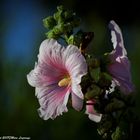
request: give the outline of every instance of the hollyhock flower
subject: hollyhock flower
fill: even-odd
[[[130,64],[129,59],[128,59],[126,50],[124,46],[123,39],[122,35],[121,30],[117,24],[113,21],[110,21],[109,25],[110,31],[111,29],[112,41],[114,49],[109,55],[109,57],[111,60],[111,64],[108,65],[108,70],[110,74],[111,74],[116,85],[120,87],[120,90],[124,93],[129,93],[133,91],[134,89],[131,79],[130,66]]]
[[[40,104],[40,108],[38,109],[40,117],[41,117],[45,120],[49,119],[49,118],[53,119],[60,115],[64,112],[67,112],[67,104],[70,93],[71,93],[72,101],[72,105],[74,109],[78,110],[78,111],[82,109],[83,101],[83,94],[81,90],[80,81],[81,83],[81,77],[87,73],[87,65],[84,57],[76,46],[72,45],[70,45],[65,48],[65,47],[60,45],[56,40],[52,39],[48,39],[44,41],[43,41],[40,47],[38,58],[38,62],[35,66],[35,67],[27,76],[28,82],[31,86],[36,87],[36,95],[38,99]]]
[[[102,117],[102,114],[97,113],[94,108],[94,104],[96,103],[95,100],[89,100],[87,101],[86,110],[86,114],[88,114],[89,119],[95,122],[100,122]]]

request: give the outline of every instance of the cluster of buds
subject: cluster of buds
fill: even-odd
[[[80,25],[80,20],[73,11],[66,10],[63,6],[59,6],[53,16],[49,16],[43,20],[44,26],[49,30],[46,34],[48,39],[42,42],[39,50],[38,61],[35,65],[35,67],[27,76],[28,81],[30,85],[36,88],[36,95],[38,99],[40,104],[40,108],[38,110],[40,117],[46,120],[50,118],[54,119],[63,113],[68,111],[67,103],[71,103],[73,108],[78,111],[85,109],[85,112],[92,121],[98,123],[98,132],[104,139],[111,138],[114,140],[119,140],[130,137],[131,132],[130,127],[135,118],[131,109],[134,105],[134,86],[131,79],[130,66],[129,60],[127,56],[127,52],[124,46],[123,39],[121,31],[119,27],[114,21],[110,21],[109,26],[110,31],[111,29],[111,34],[113,46],[113,50],[112,51],[101,56],[95,57],[96,55],[90,53],[86,51],[86,49],[94,36],[94,32],[85,32],[80,29],[76,33],[74,29]]]

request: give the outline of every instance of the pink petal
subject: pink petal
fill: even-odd
[[[81,53],[78,48],[78,47],[74,45],[71,45],[67,46],[63,54],[63,58],[65,62],[68,60],[69,56],[74,55],[72,54],[79,53],[77,54],[81,55]]]
[[[68,72],[65,66],[65,62],[63,58],[63,55],[66,49],[65,48],[65,47],[60,45],[56,40],[52,39],[48,39],[44,41],[43,42],[40,47],[39,56],[38,54],[39,62],[44,63],[45,63],[46,67],[52,67],[51,70],[52,68],[52,72],[53,74],[53,70],[54,68],[57,74],[57,71],[59,71],[63,73],[63,75],[64,77],[64,74],[68,74]]]
[[[83,93],[82,92],[81,87],[78,83],[77,85],[73,80],[72,82],[71,89],[73,93],[79,97],[79,98],[84,99]]]
[[[62,55],[61,57],[61,49],[63,52],[64,48],[64,47],[59,44],[55,39],[47,39],[43,41],[40,46],[38,58],[40,62],[46,62],[48,64],[51,59],[55,60],[55,59],[59,58],[57,59],[61,59]],[[57,60],[60,61],[62,60]],[[57,53],[57,57],[56,55]]]
[[[34,70],[31,71],[27,76],[28,83],[32,86],[37,87],[45,86],[47,85],[57,83],[61,78],[63,74],[64,76],[64,72],[56,67],[42,63],[39,62],[35,67]]]
[[[35,65],[34,71],[33,69],[27,76],[27,79],[29,84],[34,87],[42,85],[42,81],[40,75],[38,71],[37,62]]]
[[[38,109],[40,117],[44,119],[45,120],[50,119],[48,118],[55,119],[57,116],[62,115],[63,112],[67,112],[67,108],[66,106],[70,92],[69,88],[61,88],[56,86],[58,85],[55,85],[53,86],[49,88],[50,87],[42,88],[37,88],[36,90],[36,94],[39,100],[40,106],[42,106]]]
[[[134,89],[134,88],[131,78],[130,67],[130,63],[127,57],[123,56],[125,57],[118,57],[117,61],[109,66],[108,69],[110,73],[111,73],[114,78],[114,80],[116,84],[117,85],[118,85],[123,93],[129,93],[133,91]]]
[[[111,39],[113,44],[114,50],[113,52],[112,50],[113,57],[115,57],[115,58],[119,56],[126,56],[127,55],[126,48],[125,50],[123,39],[121,30],[117,24],[113,21],[110,21],[109,26],[109,27],[111,31],[111,33],[112,39]]]
[[[75,110],[80,111],[82,109],[83,105],[83,100],[76,95],[74,94],[76,93],[72,93],[72,105]]]
[[[99,115],[95,114],[89,114],[89,119],[97,123],[101,121],[102,115],[103,114],[97,114]]]
[[[90,120],[94,121],[94,122],[100,122],[102,117],[102,114],[100,114],[98,113],[94,110],[94,103],[95,103],[94,100],[90,100],[86,102],[91,104],[91,105],[86,105],[86,114],[88,114],[88,116]],[[93,104],[93,105],[92,105]]]
[[[84,74],[85,76],[87,72],[87,64],[85,60],[85,59],[82,54],[78,51],[78,53],[75,53],[68,58],[66,62],[66,66],[71,76],[71,77],[75,82],[75,83],[79,84],[81,82],[81,78]]]
[[[134,87],[132,83],[130,69],[130,63],[128,57],[127,59],[127,54],[126,50],[124,46],[123,39],[122,35],[121,30],[117,24],[113,21],[111,21],[109,25],[109,27],[111,30],[112,40],[114,49],[110,54],[110,58],[112,62],[108,67],[108,70],[112,76],[114,81],[116,84],[116,85],[120,87],[121,91],[125,93],[129,93],[133,91],[134,89]]]

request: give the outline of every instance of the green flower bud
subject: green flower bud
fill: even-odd
[[[67,20],[73,17],[74,15],[75,17],[75,13],[74,13],[71,11],[66,11],[63,13],[65,20]]]
[[[92,99],[100,95],[101,94],[101,90],[97,85],[93,84],[88,90],[86,94],[85,93],[85,98],[89,100],[90,99]]]
[[[129,131],[129,127],[128,122],[123,123],[125,122],[123,121],[124,122],[121,121],[119,125],[120,126],[117,126],[115,131],[113,132],[111,136],[112,140],[125,140],[132,139],[132,138],[129,133],[130,129]]]
[[[100,77],[100,67],[96,68],[93,68],[95,69],[89,68],[89,69],[91,77],[96,83],[99,81]]]
[[[117,110],[123,109],[125,107],[125,103],[122,101],[115,98],[111,100],[109,104],[105,107],[105,112],[113,112]]]
[[[100,78],[98,84],[99,82],[99,84],[102,88],[107,87],[109,87],[111,85],[112,77],[108,74],[104,72],[102,74],[101,72]]]
[[[74,39],[75,41],[74,35],[72,35],[68,38],[67,43],[70,44],[74,44]]]
[[[60,35],[55,33],[54,30],[50,30],[50,31],[46,33],[47,38],[49,39],[54,38],[52,39],[57,39],[61,36]]]
[[[62,15],[62,11],[59,11],[55,13],[54,16],[55,21],[56,19],[57,24],[64,23],[65,21],[64,17]]]
[[[68,44],[72,44],[78,46],[79,48],[81,41],[81,40],[80,36],[76,35],[72,35],[68,38],[67,42]]]
[[[111,136],[112,140],[121,140],[122,136],[121,137],[122,133],[120,127],[117,127],[115,131]]]
[[[61,25],[58,25],[54,27],[53,30],[56,35],[60,35],[63,34],[63,29],[62,31]]]
[[[89,67],[94,68],[98,68],[100,65],[100,61],[98,59],[94,58],[88,58],[87,61]]]
[[[59,11],[63,11],[64,9],[63,5],[59,5],[61,6],[57,6],[57,10]]]
[[[112,126],[112,122],[110,121],[106,121],[108,120],[105,121],[100,124],[100,128],[97,129],[98,133],[101,135],[103,135],[109,131]]]
[[[44,19],[43,20],[44,27],[49,28],[47,29],[52,29],[56,24],[56,22],[52,16],[50,16]]]

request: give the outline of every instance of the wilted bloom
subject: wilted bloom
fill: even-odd
[[[130,64],[129,59],[128,59],[126,50],[124,46],[123,39],[121,31],[119,27],[114,21],[110,21],[109,25],[110,31],[111,29],[112,41],[114,49],[110,54],[109,56],[111,60],[111,64],[109,64],[108,69],[113,78],[114,81],[116,85],[120,87],[120,90],[124,93],[129,93],[133,91],[134,89],[131,79],[130,66]]]
[[[83,103],[83,94],[81,90],[80,81],[81,83],[81,77],[87,73],[87,65],[85,59],[81,53],[76,46],[72,45],[70,45],[65,48],[65,47],[60,45],[56,40],[52,39],[48,39],[44,41],[43,41],[40,47],[38,58],[38,62],[35,66],[35,67],[27,76],[28,81],[31,86],[36,87],[36,95],[38,99],[40,104],[40,108],[38,109],[40,116],[41,117],[45,120],[49,119],[49,118],[53,119],[60,115],[64,112],[67,112],[67,107],[66,107],[70,93],[71,93],[72,101],[72,105],[75,109],[79,111],[82,107]]]
[[[102,114],[97,113],[95,109],[94,108],[94,104],[96,103],[95,100],[89,100],[87,101],[86,110],[86,114],[88,114],[89,119],[95,122],[100,122],[102,117]]]

